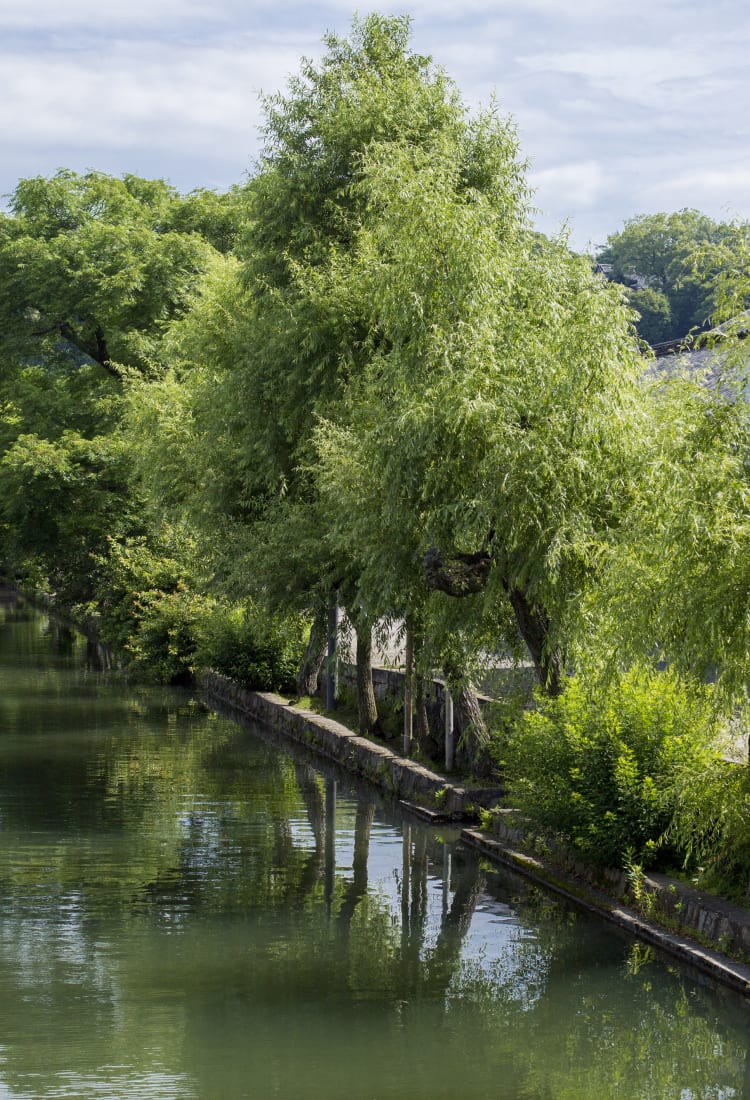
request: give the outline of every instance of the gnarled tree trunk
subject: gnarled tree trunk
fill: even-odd
[[[520,633],[529,650],[537,676],[544,691],[551,696],[558,696],[562,690],[562,678],[565,662],[564,654],[560,647],[552,642],[550,617],[544,607],[531,601],[526,591],[503,579],[503,585],[512,607]],[[423,565],[428,587],[458,598],[483,591],[487,584],[494,561],[491,553],[483,550],[475,554],[457,553],[447,561],[436,547],[432,547],[425,556]]]
[[[318,679],[326,656],[327,640],[327,612],[325,608],[320,608],[316,613],[311,625],[309,639],[301,665],[297,675],[296,688],[299,696],[315,696],[318,690]]]
[[[562,650],[551,642],[549,617],[545,609],[531,604],[523,591],[506,585],[506,590],[517,620],[520,632],[529,650],[538,678],[543,689],[549,696],[559,696],[562,691],[562,676],[564,668],[564,659]]]

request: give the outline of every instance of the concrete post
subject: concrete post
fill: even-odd
[[[326,678],[326,709],[330,711],[335,710],[338,685],[338,628],[339,620],[338,593],[334,592],[329,606],[328,621],[328,648]]]
[[[411,755],[413,729],[413,683],[414,661],[414,640],[412,632],[407,625],[406,632],[404,710],[403,755],[407,757]]]
[[[452,771],[454,766],[455,748],[454,725],[454,713],[453,700],[447,681],[444,687],[445,736],[445,767],[448,772]]]

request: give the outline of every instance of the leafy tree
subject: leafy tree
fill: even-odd
[[[358,580],[360,564],[339,542],[332,557],[311,471],[313,430],[320,416],[345,420],[350,414],[348,392],[370,356],[368,310],[361,300],[361,280],[350,277],[351,251],[367,199],[354,186],[361,177],[362,156],[374,140],[406,140],[418,147],[436,142],[441,131],[462,126],[463,109],[452,84],[429,61],[409,50],[409,19],[374,16],[355,21],[350,37],[326,36],[327,53],[320,64],[304,62],[300,76],[291,79],[287,93],[265,99],[265,143],[258,174],[249,187],[250,217],[236,252],[242,264],[242,283],[224,283],[222,294],[235,297],[228,324],[232,338],[223,340],[219,358],[211,357],[210,406],[203,421],[226,517],[252,530],[252,564],[246,554],[235,555],[245,580],[263,588],[282,605],[316,612],[334,586],[346,591],[347,608],[365,641],[379,608],[360,599]],[[210,361],[186,318],[186,357],[206,372]],[[298,548],[280,569],[278,545]],[[205,297],[196,314],[219,316]],[[322,522],[313,546],[306,535],[314,523]],[[222,436],[224,461],[211,442]],[[311,552],[306,564],[299,561],[302,547]]]
[[[15,357],[16,361],[93,360],[118,378],[126,367],[149,372],[158,358],[158,344],[167,322],[182,308],[199,272],[203,270],[212,249],[194,227],[201,224],[200,209],[213,200],[194,195],[180,211],[180,196],[163,181],[149,181],[130,175],[118,179],[94,172],[81,176],[63,169],[53,177],[22,179],[11,198],[10,214],[0,217],[0,321],[3,358]],[[181,218],[189,227],[188,233],[172,227]]]
[[[747,702],[750,607],[750,403],[748,399],[748,346],[742,338],[731,337],[716,345],[707,367],[700,371],[678,364],[668,375],[656,374],[649,389],[653,428],[643,437],[642,474],[632,501],[628,521],[614,541],[606,568],[601,572],[602,588],[591,592],[605,635],[612,639],[621,654],[666,661],[698,680],[715,679],[728,713]]]
[[[104,434],[88,439],[74,431],[65,431],[52,441],[36,434],[20,434],[0,460],[0,543],[6,568],[57,595],[64,604],[93,600],[100,578],[96,558],[107,550],[108,539],[139,528],[136,506],[129,493],[128,460],[123,441]]]
[[[640,215],[627,221],[622,230],[609,236],[606,245],[597,255],[598,261],[613,265],[613,278],[629,287],[627,294],[631,303],[641,314],[638,333],[650,343],[683,339],[694,328],[705,329],[716,307],[716,282],[720,272],[732,264],[731,226],[716,222],[692,208],[669,214]]]
[[[203,233],[225,244],[242,202],[239,190],[225,197],[202,191],[184,200],[163,181],[60,171],[52,179],[22,179],[12,197],[11,214],[0,219],[0,553],[6,570],[55,593],[64,604],[106,601],[106,588],[117,568],[112,554],[131,540],[149,538],[141,493],[132,487],[133,441],[121,428],[126,395],[133,380],[158,371],[166,326],[183,312],[200,274],[219,256]]]
[[[354,522],[370,528],[362,540],[388,554],[388,544],[379,543],[379,530],[393,531],[392,516],[404,517],[410,543],[405,556],[423,563],[428,584],[453,596],[481,595],[489,619],[508,621],[499,609],[511,609],[546,689],[558,692],[565,661],[565,619],[588,582],[601,547],[622,517],[637,456],[642,418],[638,360],[621,294],[598,278],[561,243],[543,243],[526,228],[522,177],[512,130],[491,113],[422,151],[398,141],[370,148],[362,190],[368,195],[368,213],[359,241],[359,260],[376,338],[349,427],[329,428],[321,456],[333,498],[344,453],[356,456],[369,489]],[[403,540],[396,538],[394,552],[403,558]],[[350,493],[346,505],[357,509]]]
[[[672,308],[669,298],[664,291],[653,286],[648,286],[640,289],[629,289],[627,295],[629,303],[639,314],[637,325],[639,335],[648,343],[653,345],[669,341],[674,330],[672,319]]]
[[[434,142],[442,131],[461,125],[462,111],[455,89],[442,72],[409,50],[409,20],[373,15],[354,22],[350,38],[326,35],[327,52],[319,65],[304,61],[300,76],[290,79],[288,92],[264,100],[266,120],[260,170],[251,187],[251,217],[239,251],[250,296],[252,336],[238,352],[236,367],[227,380],[235,401],[241,397],[248,447],[274,490],[300,480],[303,492],[306,480],[302,463],[309,458],[312,428],[319,415],[337,415],[350,380],[357,377],[369,355],[367,319],[357,298],[357,283],[347,281],[351,247],[363,210],[364,198],[356,188],[364,152],[373,141],[401,140],[417,147]]]

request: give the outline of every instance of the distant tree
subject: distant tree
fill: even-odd
[[[627,296],[629,303],[639,314],[637,325],[639,336],[652,346],[670,340],[673,332],[672,314],[670,300],[663,290],[653,286],[648,286],[640,289],[627,289]]]
[[[609,236],[606,245],[597,255],[599,262],[612,264],[614,279],[626,286],[629,301],[641,314],[638,330],[641,336],[650,343],[684,338],[694,328],[706,328],[716,307],[716,281],[719,274],[731,261],[731,226],[714,221],[696,210],[684,209],[672,214],[642,215],[629,220],[621,231]]]

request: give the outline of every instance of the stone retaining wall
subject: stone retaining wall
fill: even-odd
[[[447,783],[445,778],[381,745],[359,736],[332,719],[290,705],[281,696],[248,690],[223,675],[212,671],[201,674],[200,683],[207,694],[224,702],[280,733],[312,748],[323,756],[338,763],[354,774],[365,777],[400,799],[421,802],[438,812],[457,817],[476,816],[480,807],[489,808],[498,804],[504,794],[502,787],[472,788]]]
[[[551,890],[590,909],[642,939],[657,946],[742,993],[750,995],[750,967],[722,953],[731,953],[750,960],[750,911],[702,893],[664,875],[643,875],[638,884],[639,898],[634,898],[634,885],[622,871],[604,876],[602,889],[595,885],[596,873],[560,853],[550,859],[539,859],[523,849],[523,832],[510,809],[500,809],[493,834],[465,827],[460,838],[492,859],[514,869]],[[473,817],[479,807],[498,809],[504,793],[502,788],[467,788],[455,785],[428,769],[354,733],[332,719],[291,706],[281,696],[251,691],[215,671],[202,673],[199,682],[209,697],[229,705],[278,733],[292,739],[374,783],[400,799],[428,807],[427,816]],[[634,905],[623,904],[623,898],[629,898]],[[689,938],[693,932],[702,942]]]

